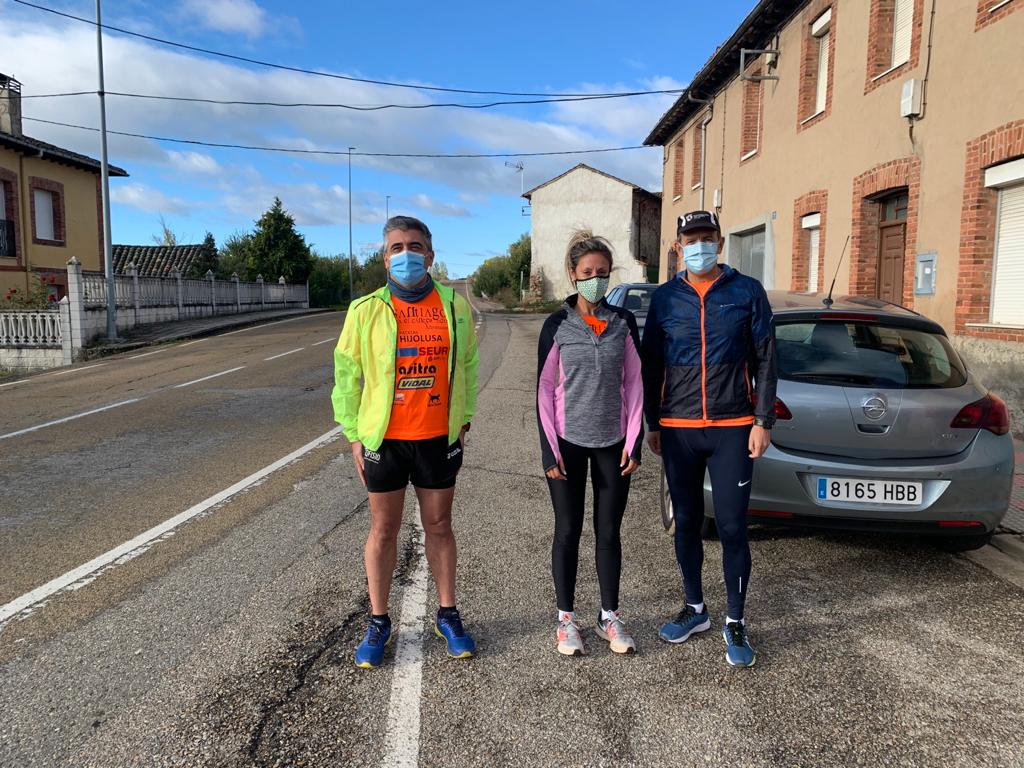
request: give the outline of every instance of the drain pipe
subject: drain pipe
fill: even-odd
[[[703,119],[700,126],[701,134],[701,156],[700,181],[701,185],[700,204],[701,210],[707,210],[705,206],[706,196],[706,168],[707,146],[707,127],[713,119],[714,109],[714,104],[713,100],[696,98],[687,92],[687,101],[705,105],[707,108],[707,113]]]

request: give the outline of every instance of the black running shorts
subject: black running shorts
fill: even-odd
[[[421,440],[395,440],[385,439],[377,451],[371,451],[364,447],[363,452],[364,468],[367,490],[374,493],[384,493],[403,489],[411,482],[414,487],[424,489],[446,489],[454,487],[457,475],[462,465],[463,451],[459,442],[449,446],[447,436]]]

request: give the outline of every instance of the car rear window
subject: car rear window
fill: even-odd
[[[633,287],[625,290],[625,295],[622,300],[622,304],[623,308],[633,312],[647,312],[649,307],[654,288],[639,288]]]
[[[840,386],[875,387],[898,389],[959,387],[966,383],[967,373],[963,363],[945,336],[919,329],[887,325],[879,322],[801,321],[787,323],[776,318],[776,333],[779,375],[782,379]]]

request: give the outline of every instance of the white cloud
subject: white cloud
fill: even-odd
[[[188,151],[183,152],[175,151],[167,151],[168,163],[177,171],[185,173],[212,174],[223,172],[222,166],[210,155],[198,152]]]
[[[260,37],[269,29],[269,18],[267,12],[253,0],[186,0],[182,4],[181,11],[189,18],[214,31],[244,35],[252,39]]]
[[[176,214],[186,214],[195,207],[192,203],[176,197],[169,196],[159,190],[138,182],[116,183],[111,186],[111,198],[114,202],[149,213]]]
[[[410,205],[422,211],[442,216],[461,217],[466,217],[471,216],[471,212],[466,208],[456,204],[444,202],[433,198],[423,193],[419,193],[410,197],[408,201]]]

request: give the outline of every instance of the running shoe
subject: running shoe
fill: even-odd
[[[572,656],[582,656],[586,654],[586,649],[583,642],[579,627],[571,617],[560,621],[556,633],[557,649],[560,654]]]
[[[371,618],[363,640],[357,648],[355,654],[355,663],[357,667],[367,669],[379,667],[382,663],[386,648],[390,644],[392,637],[392,623]]]
[[[659,630],[659,637],[666,642],[675,643],[682,643],[695,633],[706,631],[712,627],[706,605],[701,613],[697,613],[692,606],[687,604],[673,619],[663,624]]]
[[[623,654],[631,654],[636,652],[636,643],[626,628],[617,610],[610,619],[605,619],[599,614],[595,632],[603,639],[609,642],[610,648],[613,652]]]
[[[470,658],[475,654],[476,648],[474,640],[464,629],[461,618],[457,610],[441,611],[439,609],[435,623],[435,634],[446,641],[448,654],[453,658]]]
[[[749,667],[754,665],[756,658],[755,653],[748,641],[745,624],[738,622],[728,622],[723,629],[723,635],[727,648],[726,658],[729,664],[733,666]]]

